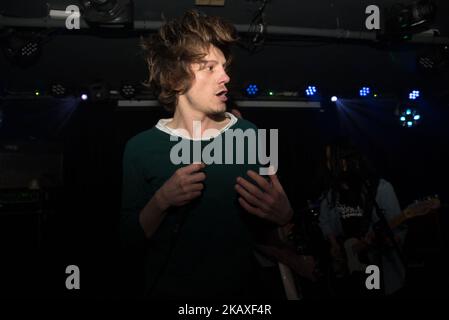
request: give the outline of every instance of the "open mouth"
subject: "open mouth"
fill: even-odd
[[[227,99],[226,95],[228,91],[226,90],[221,90],[223,91],[219,91],[217,94],[216,92],[216,95],[220,100],[224,102],[228,100]]]
[[[226,95],[228,91],[226,90],[223,90],[219,91],[217,94],[216,92],[216,96],[220,96],[218,97],[225,96]]]

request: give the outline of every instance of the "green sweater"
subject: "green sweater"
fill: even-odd
[[[170,134],[155,127],[139,134],[128,141],[124,155],[121,223],[123,240],[129,245],[145,244],[146,251],[145,264],[147,294],[159,298],[184,298],[245,297],[252,294],[254,277],[252,229],[259,219],[244,211],[237,200],[238,195],[234,188],[238,175],[251,180],[246,173],[250,168],[258,173],[258,165],[249,163],[246,153],[244,164],[225,164],[225,151],[226,133],[228,129],[256,130],[255,126],[248,121],[231,117],[236,122],[220,134],[223,143],[222,164],[208,164],[204,170],[206,177],[202,195],[184,207],[171,207],[157,230],[147,241],[138,220],[139,213],[154,194],[175,171],[188,164],[173,165],[170,159],[170,149],[180,141],[170,141]],[[213,140],[204,141],[200,142],[202,149]]]

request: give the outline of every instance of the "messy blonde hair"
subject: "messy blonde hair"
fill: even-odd
[[[145,85],[151,88],[157,96],[159,101],[168,111],[173,112],[178,102],[178,95],[187,92],[194,80],[194,74],[191,68],[192,63],[199,63],[207,54],[211,45],[215,46],[223,52],[228,65],[230,61],[230,45],[236,41],[236,31],[232,24],[225,21],[221,17],[206,16],[192,10],[186,12],[182,17],[166,22],[157,32],[142,40],[142,45],[149,72],[149,77]]]

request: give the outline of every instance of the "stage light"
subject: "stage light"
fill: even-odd
[[[436,12],[436,5],[434,0],[418,0],[408,4],[397,3],[387,10],[386,27],[386,37],[394,40],[409,39],[411,35],[428,30],[435,20]]]
[[[34,55],[37,54],[39,46],[39,45],[37,42],[33,41],[29,42],[28,42],[21,48],[21,52],[20,52],[22,56],[29,57]]]
[[[427,73],[437,73],[441,72],[445,70],[449,67],[449,46],[445,45],[438,46],[432,45],[432,46],[423,50],[417,57],[417,65],[420,70]]]
[[[365,97],[369,95],[370,93],[370,88],[368,87],[363,87],[359,90],[359,94],[361,97]]]
[[[401,126],[409,128],[417,125],[418,124],[421,117],[417,110],[413,108],[406,108],[401,111],[399,115],[399,121],[400,119]]]
[[[269,96],[274,96],[274,92],[273,91],[269,91]]]
[[[409,99],[412,100],[416,100],[420,95],[420,91],[416,90],[414,90],[410,93],[409,94]]]
[[[11,29],[8,36],[7,35],[3,41],[2,49],[5,55],[11,62],[22,67],[27,67],[33,65],[37,61],[40,56],[41,52],[41,42],[40,37],[37,33],[33,32],[17,32]]]
[[[121,88],[120,89],[121,95],[125,98],[129,99],[133,98],[136,94],[137,90],[135,86],[131,84],[122,84]]]
[[[88,99],[88,95],[84,93],[82,95],[81,93],[81,98],[84,102],[85,101]]]
[[[39,90],[35,90],[34,93],[35,96],[40,96],[40,91]]]
[[[332,102],[336,102],[338,99],[336,96],[332,96],[331,99]]]
[[[251,97],[253,97],[257,95],[259,91],[259,87],[255,84],[249,84],[246,88],[246,94]]]
[[[109,27],[128,27],[132,26],[133,20],[133,0],[81,0],[80,3],[83,14],[82,16],[86,22],[92,26]]]
[[[67,90],[62,84],[54,83],[56,84],[52,84],[50,90],[51,94],[55,97],[63,97],[67,94]]]
[[[90,85],[89,84],[89,88],[88,95],[90,100],[96,102],[100,102],[108,100],[110,96],[110,92],[107,83],[103,81],[99,81]]]
[[[306,95],[308,96],[312,96],[316,94],[317,92],[316,86],[308,86],[306,90],[304,91],[306,91]]]

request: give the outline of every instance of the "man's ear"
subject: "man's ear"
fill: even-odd
[[[194,74],[192,74],[193,78],[194,79],[186,79],[182,80],[176,85],[174,90],[177,92],[177,96],[179,97],[179,96],[184,94],[189,90],[192,85],[195,78]]]

